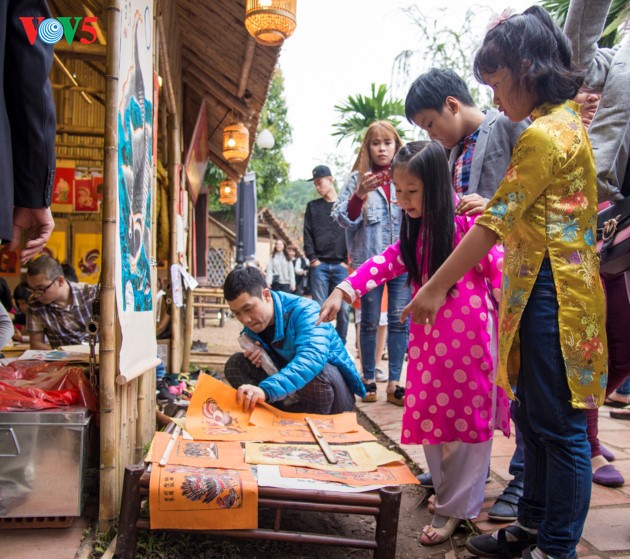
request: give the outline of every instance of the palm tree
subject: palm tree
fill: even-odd
[[[378,120],[387,120],[396,128],[401,137],[405,137],[406,133],[400,128],[400,124],[404,118],[404,105],[401,99],[386,99],[387,93],[387,88],[385,84],[380,84],[376,90],[376,85],[371,83],[371,96],[364,96],[360,94],[354,96],[350,95],[343,104],[335,105],[335,110],[340,113],[341,117],[339,121],[333,125],[335,129],[334,136],[339,136],[338,145],[344,138],[350,138],[354,144],[360,144],[363,140],[368,126]]]
[[[611,47],[620,42],[623,37],[623,29],[624,23],[630,12],[630,5],[628,0],[613,0],[609,9],[605,27],[602,36],[598,42],[600,47]],[[561,27],[565,24],[570,2],[570,0],[543,0],[540,5],[547,9]]]

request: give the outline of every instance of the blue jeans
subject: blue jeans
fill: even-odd
[[[630,377],[628,377],[616,390],[617,394],[621,395],[626,396],[630,395]]]
[[[592,477],[589,445],[586,433],[586,415],[583,409],[573,409],[560,343],[557,296],[549,260],[545,258],[520,323],[521,365],[517,383],[518,404],[514,409],[514,419],[523,436],[524,450],[524,493],[518,504],[518,521],[524,526],[538,529],[538,545],[542,551],[558,559],[572,559],[576,557],[576,547],[581,536],[590,501]]]
[[[388,334],[387,343],[389,359],[389,381],[399,381],[405,352],[408,340],[408,330],[409,318],[404,324],[400,322],[401,311],[411,300],[411,289],[405,285],[408,274],[404,274],[386,283],[388,290]],[[366,382],[373,382],[375,374],[376,357],[376,341],[381,311],[381,302],[385,283],[361,297],[361,310],[360,341],[363,376]]]
[[[337,285],[343,281],[348,275],[348,268],[340,263],[334,263],[322,262],[317,266],[311,266],[309,270],[310,275],[311,293],[313,300],[321,305],[333,291]],[[343,301],[340,311],[337,316],[336,329],[345,346],[349,319],[349,305]]]

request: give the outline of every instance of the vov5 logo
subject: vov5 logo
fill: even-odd
[[[33,45],[38,36],[44,43],[53,44],[58,42],[64,36],[69,45],[73,43],[76,34],[79,29],[87,37],[83,36],[78,40],[83,44],[92,44],[97,38],[97,32],[94,25],[98,19],[97,17],[71,17],[45,18],[40,16],[36,18],[32,17],[19,17],[21,21],[31,45]],[[74,24],[70,22],[74,18]]]

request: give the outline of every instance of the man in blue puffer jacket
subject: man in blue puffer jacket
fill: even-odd
[[[353,393],[361,397],[365,396],[365,389],[354,363],[333,326],[329,323],[316,325],[321,307],[312,300],[268,289],[263,275],[255,267],[243,267],[231,271],[224,282],[224,296],[236,317],[245,327],[243,331],[255,344],[255,348],[231,355],[225,366],[225,376],[229,383],[237,389],[237,400],[244,410],[252,410],[257,402],[267,402],[286,411],[320,414],[333,414],[350,411],[354,408],[355,401]],[[279,370],[269,377],[262,367],[263,348]],[[297,395],[297,403],[290,405],[282,401],[290,395]]]

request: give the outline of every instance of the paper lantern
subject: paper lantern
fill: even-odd
[[[260,149],[272,149],[275,143],[275,139],[269,129],[265,128],[259,132],[258,136],[256,140],[256,143]]]
[[[245,24],[248,31],[255,39],[259,43],[266,46],[280,46],[286,38],[290,37],[296,28],[296,0],[247,0]]]
[[[236,203],[237,199],[237,185],[235,181],[227,179],[220,183],[219,188],[219,199],[220,203],[225,204],[232,205]]]
[[[223,131],[223,157],[229,162],[237,163],[245,161],[249,154],[249,132],[243,123],[237,122],[225,127]]]

